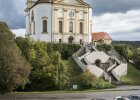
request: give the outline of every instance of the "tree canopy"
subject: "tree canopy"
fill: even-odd
[[[0,21],[0,93],[2,93],[2,94],[10,92],[17,88],[18,86],[22,86],[26,84],[28,81],[28,77],[30,72],[30,68],[29,65],[21,55],[21,54],[15,42],[15,37],[10,30],[8,26],[4,23],[1,23]]]

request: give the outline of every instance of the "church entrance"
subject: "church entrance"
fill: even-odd
[[[73,36],[69,36],[68,41],[68,43],[73,43],[74,37]]]
[[[80,39],[80,44],[83,45],[83,41],[84,40]]]

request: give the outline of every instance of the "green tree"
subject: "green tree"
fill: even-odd
[[[109,52],[107,51],[111,51],[112,47],[111,45],[103,44],[99,44],[98,46],[97,44],[97,48],[99,51],[103,51],[107,53]]]
[[[33,41],[30,37],[25,38],[19,37],[18,36],[15,40],[17,45],[22,52],[22,54],[25,58],[25,59],[29,60],[30,59],[28,54],[31,48],[32,50],[33,48],[35,43],[34,39]]]
[[[78,83],[81,89],[89,89],[93,88],[97,80],[96,76],[91,73],[88,71],[85,72],[79,76]]]
[[[128,55],[127,50],[128,50],[127,45],[123,44],[118,44],[120,45],[115,45],[114,48],[120,55],[122,57],[123,57],[127,60],[129,60],[127,53]]]
[[[128,55],[128,59],[132,59],[133,53],[134,53],[133,50],[131,50],[128,46],[127,51]]]
[[[132,58],[134,51],[134,50],[131,45],[121,44],[117,44],[119,45],[115,45],[114,47],[117,52],[128,61],[129,60]]]
[[[25,85],[28,81],[28,77],[30,72],[30,68],[29,66],[23,57],[22,57],[20,52],[14,40],[15,39],[14,35],[10,31],[8,27],[5,23],[0,23],[0,93],[5,93],[10,92],[15,89],[19,86],[21,86]]]
[[[54,67],[53,73],[54,75],[53,79],[55,79],[55,83],[58,88],[58,89],[62,89],[66,87],[65,86],[69,84],[68,69],[67,65],[64,63],[65,62],[61,60],[61,54],[58,52],[54,52],[54,54],[53,52],[51,57],[52,59],[52,63]]]
[[[137,48],[135,52],[133,54],[132,59],[134,62],[136,66],[136,67],[140,69],[140,48]]]

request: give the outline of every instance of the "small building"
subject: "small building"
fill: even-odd
[[[112,39],[109,35],[108,33],[104,32],[94,32],[96,33],[92,33],[92,41],[96,44],[100,43],[111,44],[112,43]]]

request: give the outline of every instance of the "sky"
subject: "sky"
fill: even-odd
[[[106,32],[110,34],[114,41],[115,40],[121,40],[136,41],[140,41],[140,0],[85,0],[86,2],[90,4],[93,9],[93,14],[94,24],[93,31],[96,32]],[[8,3],[7,0],[0,0],[0,21],[5,22],[8,24],[12,31],[18,35],[18,36],[22,36],[25,32],[26,34],[25,27],[25,12],[24,12],[26,0],[8,0]]]

